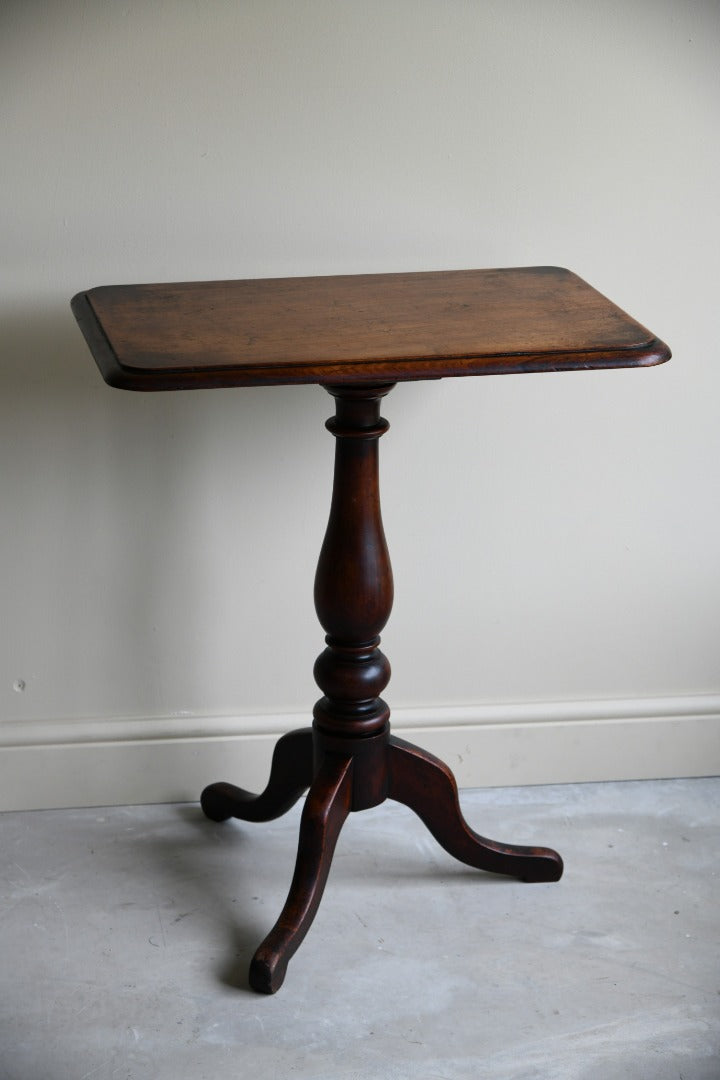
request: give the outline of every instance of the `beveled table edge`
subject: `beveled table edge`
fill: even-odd
[[[341,385],[356,383],[373,384],[431,380],[449,377],[611,369],[626,367],[655,366],[670,360],[671,352],[667,345],[630,316],[648,338],[635,345],[591,348],[582,350],[555,350],[488,353],[361,360],[316,361],[311,364],[294,362],[237,366],[223,365],[193,369],[189,367],[148,370],[123,364],[115,353],[92,306],[90,295],[96,291],[117,286],[99,286],[78,293],[71,299],[71,309],[106,383],[115,388],[143,392],[300,384]],[[545,269],[576,275],[562,267],[526,268]],[[350,278],[384,275],[326,275]]]

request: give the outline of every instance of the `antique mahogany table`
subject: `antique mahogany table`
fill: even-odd
[[[144,391],[307,383],[321,384],[335,399],[335,416],[326,423],[335,440],[335,467],[330,516],[315,579],[315,607],[328,644],[315,663],[314,675],[323,695],[314,707],[312,727],[284,734],[275,747],[268,786],[257,796],[224,781],[207,786],[200,797],[205,814],[216,822],[232,817],[258,822],[281,816],[309,788],[301,819],[296,868],[285,907],[251,962],[250,983],[258,991],[272,993],[282,985],[288,962],[309,929],[322,895],[340,830],[348,814],[394,799],[414,809],[446,851],[470,866],[532,882],[559,880],[564,865],[554,850],[497,843],[472,831],[461,814],[455,780],[447,766],[428,753],[390,734],[389,709],[380,696],[390,678],[390,665],[378,646],[393,600],[391,568],[381,520],[378,479],[378,441],[389,426],[380,415],[380,402],[397,382],[457,376],[592,369],[659,364],[671,356],[666,345],[573,273],[555,266],[529,268],[99,287],[79,294],[72,301],[73,312],[106,381],[117,388]]]

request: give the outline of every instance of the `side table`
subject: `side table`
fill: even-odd
[[[392,573],[381,520],[377,444],[389,425],[380,415],[380,403],[397,382],[445,377],[655,365],[671,357],[666,345],[573,273],[557,267],[526,268],[98,287],[73,297],[72,309],[106,382],[122,389],[145,391],[308,383],[320,384],[335,398],[335,415],[326,424],[335,441],[335,468],[330,514],[315,579],[315,607],[326,634],[326,647],[315,664],[314,676],[323,695],[313,709],[313,726],[284,735],[276,745],[267,789],[257,796],[226,782],[213,783],[202,792],[202,809],[211,820],[267,821],[284,813],[309,789],[302,814],[296,866],[285,907],[251,962],[250,983],[255,990],[271,994],[281,986],[289,961],[310,927],[322,896],[338,835],[348,815],[393,798],[413,809],[448,853],[472,867],[533,882],[559,880],[564,866],[552,849],[502,844],[476,834],[462,818],[455,779],[445,763],[390,733],[389,708],[380,696],[390,678],[390,665],[378,646],[393,600]]]

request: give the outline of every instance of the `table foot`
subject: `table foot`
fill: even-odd
[[[288,963],[308,932],[317,911],[327,879],[336,843],[342,827],[350,812],[352,793],[352,757],[344,757],[325,760],[311,786],[302,813],[295,871],[285,905],[275,925],[256,952],[250,965],[249,982],[254,990],[270,994],[276,992],[284,981]]]
[[[201,805],[206,817],[219,822],[233,817],[243,820],[257,822],[268,821],[281,816],[295,804],[311,784],[313,776],[313,739],[311,727],[290,732],[283,736],[275,746],[268,783],[264,791],[258,795],[226,782],[213,783],[204,789],[201,796]]]
[[[389,749],[389,797],[406,805],[418,815],[445,850],[463,863],[482,870],[516,877],[527,882],[546,882],[559,880],[564,870],[561,856],[551,849],[501,844],[483,837],[473,831],[464,819],[459,804],[457,784],[451,771],[444,763],[427,752],[399,738],[391,737]]]

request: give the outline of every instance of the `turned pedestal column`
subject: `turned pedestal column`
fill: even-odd
[[[330,516],[315,578],[315,607],[326,636],[326,647],[315,664],[314,675],[324,695],[315,706],[313,727],[288,734],[277,745],[268,788],[257,797],[228,783],[213,784],[202,793],[203,811],[216,822],[232,817],[257,821],[280,814],[310,785],[302,816],[295,872],[285,906],[271,932],[257,950],[250,968],[250,983],[257,991],[274,992],[283,982],[288,962],[309,929],[323,892],[338,835],[349,813],[380,805],[388,796],[412,807],[447,851],[471,866],[532,881],[556,881],[562,874],[562,858],[550,849],[502,845],[475,834],[461,817],[455,780],[445,765],[420,749],[390,735],[389,708],[380,696],[390,679],[390,665],[379,648],[381,632],[390,614],[393,597],[392,571],[382,524],[379,494],[378,441],[389,425],[379,414],[381,402],[392,386],[328,386],[336,401],[336,414],[326,425],[336,440],[335,466]]]

